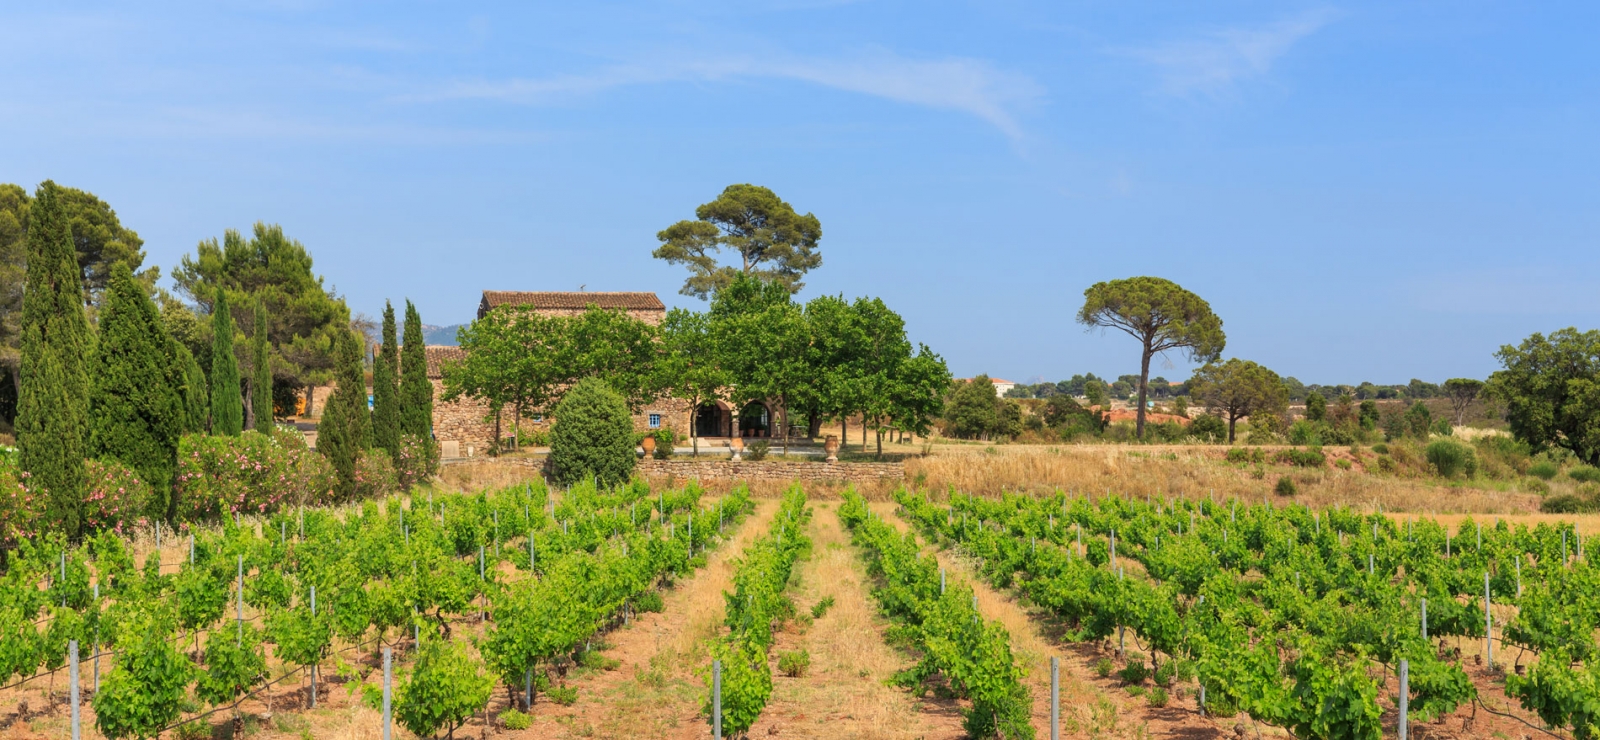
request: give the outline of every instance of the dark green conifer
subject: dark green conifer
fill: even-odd
[[[18,408],[15,427],[20,453],[20,467],[30,475],[28,484],[45,495],[43,521],[72,538],[79,536],[86,470],[85,461],[88,444],[89,387],[87,365],[93,339],[84,310],[82,280],[70,229],[62,210],[60,188],[48,180],[39,186],[31,206],[27,242],[27,268],[22,309]]]
[[[174,340],[173,352],[178,358],[177,368],[182,375],[183,400],[186,411],[184,433],[202,434],[206,432],[210,409],[206,375],[200,363],[190,350],[181,343]]]
[[[219,286],[212,316],[213,342],[211,384],[211,431],[213,435],[239,436],[243,427],[243,409],[239,368],[233,345],[235,325],[231,317],[226,290]]]
[[[408,299],[401,353],[401,381],[400,398],[401,432],[407,435],[415,435],[432,445],[432,435],[433,387],[427,376],[425,345],[420,317],[413,304]]]
[[[355,490],[356,465],[360,452],[370,447],[370,427],[361,357],[360,341],[353,332],[341,332],[336,350],[336,388],[326,403],[318,425],[317,449],[329,460],[336,473],[338,493],[343,499],[351,496]]]
[[[150,487],[153,495],[145,514],[152,519],[167,519],[177,446],[188,415],[182,399],[181,374],[173,372],[178,360],[173,343],[153,302],[146,295],[124,262],[113,264],[99,319],[100,334],[91,368],[90,457],[119,461],[133,469]]]
[[[373,374],[373,393],[374,403],[372,412],[373,446],[386,450],[399,464],[400,444],[400,419],[399,390],[397,382],[400,358],[396,332],[395,311],[387,301],[383,316],[381,349],[375,358]]]
[[[270,434],[273,428],[273,403],[271,363],[266,311],[263,303],[257,301],[255,308],[255,319],[252,340],[252,375],[251,388],[252,398],[253,428],[264,434]]]

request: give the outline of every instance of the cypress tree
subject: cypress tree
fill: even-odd
[[[428,444],[431,453],[432,435],[433,386],[427,377],[425,345],[420,317],[413,304],[408,299],[401,352],[401,379],[400,398],[401,430],[403,434],[418,436]]]
[[[264,304],[257,300],[255,311],[254,333],[252,337],[252,375],[251,388],[252,396],[253,428],[264,434],[271,434],[273,427],[273,402],[270,351],[268,339],[267,320]]]
[[[125,262],[113,265],[99,320],[100,332],[91,371],[90,457],[119,461],[133,469],[150,487],[153,494],[146,513],[153,520],[167,518],[178,442],[187,420],[178,373],[173,372],[178,359],[156,307],[136,282]]]
[[[345,331],[336,341],[336,388],[326,403],[318,427],[317,448],[330,462],[336,473],[338,491],[341,497],[350,497],[355,489],[356,464],[360,453],[370,445],[370,436],[366,392],[362,369],[359,341],[352,332]]]
[[[401,428],[400,423],[399,389],[397,383],[400,359],[396,330],[395,313],[391,304],[386,302],[382,326],[382,342],[381,349],[374,362],[373,383],[374,406],[372,412],[373,438],[374,446],[386,450],[399,464]]]
[[[183,399],[186,412],[184,433],[205,434],[210,411],[206,377],[199,361],[183,344],[173,340],[173,352],[178,358],[177,366],[183,377],[182,383]]]
[[[21,354],[16,428],[21,468],[30,475],[30,484],[45,494],[44,520],[74,539],[80,534],[82,501],[85,491],[89,385],[86,367],[93,340],[84,310],[82,281],[69,225],[63,213],[59,187],[49,180],[39,186],[31,208],[27,242],[27,266],[21,323]]]
[[[240,375],[233,344],[235,326],[231,316],[225,289],[219,286],[212,316],[213,342],[211,384],[211,431],[213,435],[239,436],[243,426],[243,414]]]

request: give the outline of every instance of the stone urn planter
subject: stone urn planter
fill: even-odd
[[[745,446],[742,437],[733,437],[730,441],[729,445],[732,453],[731,461],[742,461],[742,452]]]
[[[656,447],[656,438],[652,435],[643,437],[641,444],[644,458],[648,458],[652,456]]]
[[[837,453],[840,446],[838,437],[833,435],[826,436],[823,448],[827,455],[825,461],[830,463],[834,463],[838,462]]]

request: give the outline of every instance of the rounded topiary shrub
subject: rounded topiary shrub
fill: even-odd
[[[553,478],[558,484],[569,485],[596,477],[601,486],[617,485],[630,479],[635,465],[633,422],[624,399],[602,381],[590,377],[573,386],[554,409],[554,423],[551,430],[549,461]]]

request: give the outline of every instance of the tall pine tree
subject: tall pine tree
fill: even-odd
[[[90,457],[116,460],[133,469],[150,487],[153,495],[145,514],[153,520],[166,519],[173,511],[170,498],[178,441],[188,420],[181,387],[183,376],[172,341],[153,302],[146,295],[124,262],[113,265],[99,320],[100,333],[91,367]]]
[[[339,497],[347,499],[354,494],[356,487],[355,479],[357,462],[361,452],[370,446],[370,427],[366,400],[367,396],[362,368],[360,343],[353,332],[346,331],[337,341],[336,354],[336,387],[326,404],[318,426],[317,448],[330,462],[336,473]]]
[[[399,388],[397,382],[400,358],[396,332],[395,313],[391,304],[386,302],[382,326],[382,344],[379,354],[375,357],[373,376],[373,390],[374,404],[372,413],[373,439],[374,446],[386,450],[398,465],[400,450],[400,415]]]
[[[264,434],[271,434],[273,427],[273,403],[270,346],[268,341],[267,318],[264,304],[258,300],[255,306],[254,332],[252,338],[252,378],[251,382],[253,425],[254,429]]]
[[[241,385],[238,363],[233,346],[235,324],[231,317],[226,290],[219,287],[212,315],[213,343],[211,383],[212,435],[238,436],[242,432],[243,416]]]
[[[400,398],[401,432],[406,435],[416,435],[428,444],[430,456],[432,451],[432,435],[433,387],[427,376],[425,344],[420,316],[413,305],[408,299],[401,353],[401,379]]]
[[[73,539],[80,534],[86,471],[85,460],[88,444],[89,382],[86,368],[94,340],[85,315],[82,281],[69,226],[62,210],[60,188],[48,180],[39,186],[32,204],[27,239],[27,268],[22,311],[18,410],[15,424],[22,469],[30,475],[30,485],[46,495],[43,520]]]

